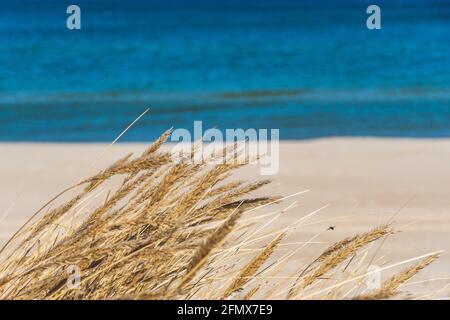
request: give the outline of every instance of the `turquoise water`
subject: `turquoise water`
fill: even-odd
[[[203,120],[203,128],[279,128],[282,139],[298,139],[331,136],[450,137],[450,1],[285,1],[180,1],[74,1],[82,10],[82,30],[70,32],[65,26],[67,1],[19,1],[0,1],[0,141],[110,141],[145,109],[150,106],[150,111],[121,141],[146,141],[154,138],[169,127],[192,129],[194,120]],[[382,30],[369,31],[366,27],[366,7],[373,3],[379,4],[382,12]]]

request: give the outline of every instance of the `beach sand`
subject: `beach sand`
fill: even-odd
[[[413,281],[450,277],[450,140],[355,138],[329,138],[305,141],[280,142],[280,171],[273,177],[273,183],[257,192],[261,194],[288,195],[306,189],[310,192],[285,200],[284,208],[296,201],[295,206],[282,215],[271,227],[288,225],[297,219],[325,205],[331,204],[313,216],[307,224],[290,232],[289,242],[306,241],[320,232],[316,240],[322,244],[311,244],[296,257],[301,264],[309,261],[326,246],[344,237],[368,230],[378,224],[391,220],[402,232],[389,237],[380,249],[373,264],[392,263],[437,250],[446,250],[441,259],[418,275]],[[129,152],[141,152],[145,144],[115,144],[100,160],[95,161],[108,144],[49,144],[3,143],[0,147],[0,244],[4,242],[38,208],[58,192]],[[443,288],[449,280],[441,279],[410,286],[415,293]],[[251,165],[238,171],[235,175],[240,179],[254,180],[260,178],[257,165]],[[335,226],[334,231],[326,229],[330,226]],[[448,296],[448,289],[441,294]]]

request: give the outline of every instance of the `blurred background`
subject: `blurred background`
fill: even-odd
[[[300,139],[332,136],[449,137],[450,130],[450,1],[425,0],[381,1],[347,0],[323,1],[297,0],[224,0],[121,1],[103,0],[75,1],[49,0],[16,0],[0,2],[0,141],[111,141],[133,120],[149,106],[150,111],[121,141],[150,141],[169,127],[193,129],[193,120],[203,120],[205,128],[279,128],[281,139]],[[374,3],[381,7],[382,30],[368,30],[366,26],[366,7]],[[75,31],[66,29],[66,7],[76,3],[81,9],[81,30]]]

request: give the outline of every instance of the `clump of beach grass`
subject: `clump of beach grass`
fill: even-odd
[[[169,153],[160,148],[170,135],[170,129],[138,156],[126,155],[107,168],[65,190],[35,213],[0,250],[0,299],[7,299],[236,299],[271,298],[296,299],[318,298],[351,299],[384,299],[398,297],[400,286],[439,257],[438,252],[410,259],[404,263],[422,260],[388,279],[375,292],[351,295],[345,288],[350,282],[364,287],[363,279],[371,274],[361,267],[369,245],[395,233],[392,225],[381,225],[367,232],[337,242],[321,253],[312,262],[296,267],[297,271],[289,276],[283,276],[281,271],[300,248],[290,249],[280,257],[281,247],[291,228],[287,227],[280,230],[267,230],[280,213],[261,225],[258,219],[241,219],[259,208],[282,202],[286,197],[253,197],[249,195],[270,182],[266,180],[248,183],[229,180],[231,173],[242,165],[228,161],[218,165],[194,164],[188,161],[174,161]],[[72,198],[52,209],[50,205],[59,197],[73,191]],[[106,182],[116,178],[120,180],[119,186],[107,191],[107,197],[99,196],[107,189]],[[356,256],[360,261],[350,273],[349,266]],[[348,276],[345,281],[334,276],[344,273]],[[232,150],[238,153],[239,145],[233,145]],[[259,248],[251,249],[253,244],[259,244]]]

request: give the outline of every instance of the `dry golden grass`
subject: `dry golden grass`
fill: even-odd
[[[277,197],[248,198],[248,194],[266,185],[268,181],[250,183],[227,181],[232,171],[240,166],[234,163],[211,166],[186,162],[174,163],[168,153],[161,151],[160,147],[170,135],[170,130],[139,156],[127,155],[109,167],[67,189],[57,197],[64,196],[69,192],[78,192],[54,209],[47,208],[56,201],[56,197],[35,213],[25,225],[0,249],[0,299],[170,299],[285,298],[289,299],[308,298],[353,298],[343,294],[346,285],[356,279],[363,279],[367,270],[361,267],[363,260],[350,273],[348,265],[370,244],[394,233],[390,225],[380,226],[370,231],[338,242],[331,246],[306,266],[296,266],[298,270],[293,275],[283,276],[283,269],[298,250],[294,249],[281,256],[274,257],[289,232],[289,227],[281,230],[270,230],[264,235],[260,235],[276,217],[263,224],[257,219],[246,224],[240,224],[241,217],[259,208],[284,200]],[[395,275],[376,292],[366,295],[355,295],[356,299],[380,299],[396,297],[400,286],[437,258],[435,254]],[[107,180],[121,178],[119,186],[111,190],[105,199],[99,196]],[[74,267],[80,271],[80,282],[73,282],[74,278],[70,272]],[[340,285],[336,285],[334,279],[337,274],[349,277]],[[265,245],[256,250],[248,250],[250,245],[267,241]],[[239,145],[232,148],[238,153]],[[313,294],[322,292],[318,297]]]
[[[435,254],[425,258],[416,264],[393,276],[382,285],[379,289],[372,293],[358,296],[354,297],[355,300],[364,300],[387,299],[393,297],[398,293],[398,289],[402,284],[406,282],[414,276],[420,271],[439,258],[439,254]]]

